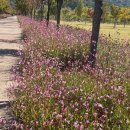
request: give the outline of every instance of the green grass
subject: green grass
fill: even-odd
[[[113,24],[103,23],[101,24],[101,28],[100,33],[102,34],[106,34],[104,35],[109,36],[109,33],[111,37],[115,39],[125,39],[129,40],[128,39],[130,40],[130,25],[126,25],[125,29],[123,25],[117,25],[117,27],[115,28],[113,28]],[[87,21],[86,25],[84,22],[69,22],[61,21],[61,24],[64,25],[70,25],[70,26],[82,28],[91,30],[92,26],[92,23],[88,23]]]

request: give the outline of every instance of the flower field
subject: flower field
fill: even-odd
[[[129,117],[130,109],[130,45],[126,43],[123,43],[127,41],[113,40],[103,35],[100,36],[97,57],[97,63],[94,69],[89,68],[86,63],[88,57],[91,32],[86,30],[65,26],[61,26],[60,30],[57,31],[54,23],[51,23],[47,29],[45,21],[34,21],[27,17],[21,17],[20,15],[19,19],[21,26],[23,29],[23,51],[21,55],[22,58],[17,68],[13,68],[16,74],[15,79],[18,83],[18,87],[14,89],[13,93],[15,94],[16,100],[12,107],[14,114],[17,118],[19,123],[13,123],[13,129],[28,130],[128,130],[130,127],[130,115]]]

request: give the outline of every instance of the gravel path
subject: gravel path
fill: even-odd
[[[13,100],[12,99],[11,97],[8,97],[8,91],[6,90],[10,89],[12,84],[15,84],[12,79],[13,75],[11,72],[11,68],[16,65],[19,59],[18,55],[17,54],[18,52],[22,47],[19,43],[21,36],[21,31],[20,26],[19,24],[16,16],[11,16],[13,17],[10,17],[0,20],[0,119],[3,118],[7,119],[7,120],[11,118],[10,114],[9,113],[9,101]],[[2,127],[0,123],[0,130],[2,130],[4,129],[3,126]]]

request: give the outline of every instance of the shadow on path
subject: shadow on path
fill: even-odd
[[[0,118],[6,121],[8,120],[8,123],[0,123],[0,130],[15,130],[13,129],[7,129],[10,127],[11,123],[12,122],[14,118],[11,112],[10,111],[11,102],[7,101],[0,101],[0,113],[4,113],[2,112],[6,113],[6,118],[5,116],[1,117]]]
[[[0,110],[1,108],[10,107],[10,101],[0,101]]]
[[[9,24],[10,24],[10,20],[9,22],[4,22],[6,21],[2,22],[4,21],[0,21],[0,24],[4,25]],[[18,22],[15,21],[11,21],[11,25],[13,23],[14,24]]]
[[[0,49],[0,56],[10,56],[8,55],[13,56],[17,56],[15,57],[21,56],[18,54],[22,51],[18,50],[12,49]]]
[[[0,39],[0,42],[4,42],[11,43],[18,43],[20,41],[18,40],[10,40],[4,39]]]

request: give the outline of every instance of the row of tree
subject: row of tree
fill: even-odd
[[[42,21],[43,11],[44,6],[46,3],[48,7],[47,16],[46,21],[47,19],[47,25],[48,27],[50,14],[51,6],[54,4],[56,4],[57,9],[56,13],[57,25],[57,29],[59,29],[60,21],[61,7],[62,9],[63,3],[63,2],[67,2],[69,0],[63,0],[65,1],[61,0],[16,0],[16,4],[17,10],[21,13],[25,15],[29,15],[33,18],[37,17],[36,16],[36,10],[39,9],[40,9],[41,13],[41,19]],[[102,10],[103,0],[96,0],[94,1],[95,3],[93,15],[93,23],[92,32],[90,48],[90,52],[89,57],[87,61],[87,65],[88,64],[92,67],[96,66],[95,65],[96,57],[97,45],[99,33],[101,17],[103,12]],[[77,13],[80,13],[80,9],[81,8],[77,9]]]
[[[17,11],[19,14],[28,15],[33,18],[36,18],[36,16],[42,20],[44,16],[45,16],[48,22],[47,23],[48,26],[50,16],[55,16],[53,17],[57,20],[57,24],[59,24],[60,15],[61,13],[61,18],[64,20],[70,21],[71,20],[76,21],[74,20],[85,21],[85,24],[87,20],[91,21],[93,13],[94,12],[92,7],[88,7],[84,2],[84,0],[78,0],[78,2],[77,7],[73,8],[72,9],[70,5],[69,7],[69,3],[76,1],[77,3],[77,0],[64,0],[64,3],[63,0],[15,0],[16,2],[15,1]],[[125,28],[126,22],[127,24],[130,20],[130,8],[126,7],[121,7],[114,5],[109,4],[111,3],[104,2],[102,9],[103,11],[102,18],[102,22],[113,22],[114,24],[114,29],[116,26],[117,22],[123,23],[123,24]],[[61,12],[61,6],[63,7]]]
[[[102,10],[103,8],[102,22],[105,23],[114,23],[114,27],[116,26],[117,20],[118,22],[119,23],[123,23],[124,25],[130,21],[130,8],[126,7],[121,7],[113,5],[109,5],[106,3],[105,2],[103,6]],[[93,13],[93,9],[89,7],[85,6],[82,5],[84,4],[79,5],[74,9],[73,9],[66,7],[62,9],[62,20],[71,21],[85,21],[86,24],[86,21],[91,21],[91,20]]]
[[[59,15],[58,13],[60,12],[57,10],[61,8],[61,7],[58,8],[58,2],[60,0],[10,0],[11,1],[15,1],[15,3],[16,9],[19,14],[28,15],[33,18],[33,17],[36,18],[36,17],[41,19],[42,21],[43,17],[46,17],[48,22],[47,25],[48,25],[50,17],[54,16],[53,18],[57,19]],[[92,21],[93,9],[92,7],[85,6],[87,5],[84,2],[84,0],[63,0],[65,1],[61,3],[63,7],[61,13],[61,19],[63,20],[72,21],[70,20],[76,21],[74,20],[85,21]],[[102,20],[102,22],[113,22],[114,24],[114,29],[119,21],[119,23],[123,23],[124,27],[130,20],[130,8],[126,7],[121,7],[114,5],[109,4],[111,3],[105,2],[104,3],[102,9],[103,9]],[[9,0],[2,0],[0,2],[0,13],[13,13],[16,11],[11,10],[9,2]],[[77,4],[77,6],[73,8],[68,4],[75,1]]]
[[[111,3],[105,2],[104,1],[102,9],[103,11],[102,18],[102,22],[114,23],[114,27],[116,27],[117,22],[125,24],[124,25],[125,28],[126,22],[127,24],[130,20],[130,8],[128,7],[121,7],[114,5],[109,4]],[[89,7],[84,4],[84,0],[80,0],[76,8],[72,9],[67,7],[63,8],[62,11],[64,15],[63,16],[63,20],[68,20],[66,21],[74,20],[86,21],[85,22],[88,20],[90,21],[92,17],[93,13],[93,8],[91,7]]]
[[[46,18],[47,22],[47,26],[48,26],[50,17],[51,7],[52,6],[54,5],[52,4],[56,4],[56,14],[57,24],[57,28],[59,28],[60,20],[61,9],[63,4],[63,0],[16,0],[15,2],[16,6],[16,10],[17,10],[19,14],[28,15],[32,18],[34,18],[35,20],[36,16],[36,11],[38,10],[40,13],[40,18],[42,21],[43,17],[43,13],[45,4],[48,7],[47,12]]]
[[[126,22],[127,24],[130,20],[130,8],[128,7],[120,7],[115,5],[111,5],[111,6],[107,3],[105,3],[103,7],[103,14],[102,19],[103,17],[103,22],[107,22],[106,21],[110,22],[111,18],[113,21],[112,21],[114,24],[114,29],[116,26],[117,22],[123,23],[125,28]]]

